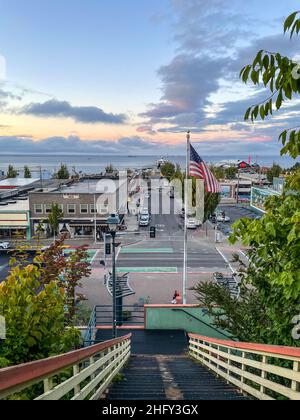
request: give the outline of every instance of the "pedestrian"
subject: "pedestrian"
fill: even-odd
[[[180,296],[177,290],[175,290],[174,296],[171,303],[175,305],[177,304],[178,295],[179,296]]]

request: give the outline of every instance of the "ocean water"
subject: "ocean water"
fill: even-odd
[[[9,164],[22,171],[25,165],[29,166],[32,170],[33,174],[38,174],[41,166],[44,174],[51,176],[59,167],[62,162],[69,167],[70,171],[74,168],[77,172],[81,172],[87,174],[94,174],[103,172],[108,164],[112,164],[117,170],[138,169],[155,166],[156,161],[162,157],[161,155],[155,156],[148,156],[144,155],[140,156],[108,155],[50,154],[4,154],[0,153],[0,170],[6,171]],[[288,168],[294,165],[296,161],[288,157],[272,156],[263,156],[257,158],[257,163],[263,166],[271,166],[275,162],[279,164],[284,168]],[[249,161],[247,156],[231,156],[221,155],[219,156],[203,156],[206,162],[216,163],[222,160],[231,159],[236,159]],[[185,156],[163,156],[174,163],[178,163],[181,167],[185,167]]]

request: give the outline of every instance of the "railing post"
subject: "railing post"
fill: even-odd
[[[299,387],[299,383],[296,381],[292,381],[291,385],[291,389],[294,391],[298,392]],[[300,362],[298,361],[294,361],[293,366],[293,371],[298,372],[300,371]]]
[[[267,372],[264,370],[262,370],[261,378],[264,379],[268,378],[267,377]],[[262,385],[261,384],[260,391],[261,393],[265,394],[266,390],[266,388]],[[262,363],[265,364],[267,363],[267,356],[263,356],[262,359]]]
[[[47,378],[43,381],[44,387],[44,393],[46,393],[52,390],[53,388],[53,378],[51,377],[52,378]]]
[[[90,361],[90,366],[92,366],[95,362],[95,358],[93,357],[91,357],[89,361]],[[96,376],[94,374],[92,375],[91,376],[91,380],[95,379]]]
[[[79,365],[74,365],[73,368],[73,376],[75,376],[80,373],[80,369]],[[76,395],[80,393],[81,389],[80,384],[74,387],[74,394]]]
[[[230,357],[231,353],[231,349],[229,347],[228,349],[228,354],[227,365],[228,363],[227,375],[230,376],[230,372],[231,372],[230,368],[231,362]],[[230,381],[227,380],[227,384],[230,384]]]
[[[242,364],[242,371],[245,372],[246,370],[246,366],[243,362]],[[242,352],[242,359],[244,360],[246,357],[246,353],[244,352]],[[241,376],[241,382],[244,383],[245,383],[245,379],[244,376]]]

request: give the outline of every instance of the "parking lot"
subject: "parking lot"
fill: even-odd
[[[236,221],[241,219],[242,218],[256,219],[262,217],[262,215],[260,215],[250,208],[239,206],[235,205],[237,206],[220,206],[218,207],[218,211],[224,211],[226,215],[226,216],[230,217],[230,222],[226,223],[219,223],[218,226],[219,230],[227,236],[231,234],[232,230],[232,226]]]

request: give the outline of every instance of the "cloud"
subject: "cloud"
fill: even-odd
[[[145,133],[149,135],[153,135],[153,136],[157,134],[157,131],[153,129],[154,128],[150,125],[145,125],[147,126],[141,126],[137,128],[137,132],[140,133]]]
[[[169,65],[161,67],[158,72],[162,82],[162,93],[161,102],[157,104],[150,104],[148,111],[140,115],[143,117],[148,117],[152,123],[165,122],[175,117],[181,118],[189,118],[189,114],[194,114],[201,109],[207,104],[207,99],[211,93],[215,92],[219,87],[218,79],[222,76],[224,65],[223,60],[218,60],[207,58],[205,59],[191,55],[186,55],[182,54],[176,56]]]
[[[93,106],[72,106],[68,101],[60,101],[54,99],[41,103],[32,103],[23,107],[18,113],[44,118],[56,117],[57,118],[71,118],[80,123],[91,123],[118,124],[122,124],[126,122],[126,116],[123,114],[111,114],[106,113],[100,108]]]
[[[5,136],[0,137],[0,150],[4,153],[22,153],[26,154],[37,153],[49,153],[53,154],[60,153],[75,153],[84,154],[88,153],[105,154],[119,154],[119,155],[131,153],[149,154],[152,152],[157,152],[157,144],[143,139],[139,137],[128,138],[130,137],[121,138],[116,142],[104,140],[97,140],[93,141],[82,139],[79,137],[74,135],[67,137],[51,137],[38,141],[34,141],[31,137]]]
[[[145,125],[149,124],[157,133],[182,133],[189,130],[193,133],[214,135],[217,140],[221,131],[241,141],[241,137],[256,138],[269,139],[277,143],[278,136],[286,127],[298,125],[296,112],[300,109],[298,104],[295,109],[295,114],[291,115],[289,109],[283,109],[271,119],[269,118],[263,122],[258,121],[254,124],[244,122],[244,115],[247,108],[252,105],[263,102],[269,96],[268,91],[263,91],[261,87],[246,88],[240,81],[239,76],[241,68],[252,61],[259,50],[264,49],[294,58],[298,53],[298,39],[291,40],[281,32],[276,34],[258,37],[258,29],[265,33],[266,26],[274,32],[273,22],[250,17],[246,12],[240,13],[239,2],[234,0],[229,4],[224,0],[192,0],[185,2],[178,0],[170,0],[176,17],[173,23],[174,38],[178,46],[175,56],[167,65],[160,67],[158,74],[161,81],[162,99],[156,103],[148,104],[147,110],[140,115],[146,119]],[[276,18],[276,28],[281,28],[280,22]]]
[[[173,145],[164,141],[155,142],[138,137],[126,137],[114,142],[105,140],[101,140],[89,141],[73,135],[68,137],[53,137],[44,139],[39,141],[35,141],[30,137],[0,136],[0,149],[3,154],[44,154],[59,155],[59,153],[71,155],[74,154],[82,155],[86,154],[101,155],[151,155],[155,156],[159,155],[180,156],[185,156],[185,145],[181,144]],[[203,157],[217,155],[235,156],[262,155],[279,155],[280,144],[265,136],[256,136],[245,133],[239,139],[228,136],[226,139],[218,138],[212,141],[193,142],[199,152]]]

